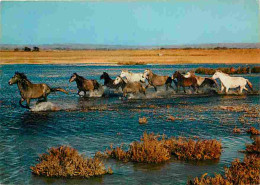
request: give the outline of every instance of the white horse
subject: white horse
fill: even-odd
[[[128,83],[131,82],[129,83],[138,82],[145,82],[145,78],[143,77],[143,73],[133,73],[127,70],[122,70],[120,76],[121,78],[125,77]]]
[[[240,87],[240,92],[241,94],[244,88],[247,92],[249,90],[245,87],[248,83],[249,88],[252,90],[253,90],[253,86],[252,85],[249,81],[249,80],[242,77],[231,77],[227,74],[224,73],[220,71],[216,71],[212,77],[214,79],[215,79],[219,78],[221,82],[221,91],[222,93],[225,87],[226,89],[226,91],[224,92],[228,93],[228,90],[231,88],[235,88]]]

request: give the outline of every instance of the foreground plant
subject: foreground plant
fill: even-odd
[[[186,160],[210,160],[219,159],[222,151],[222,146],[220,142],[216,140],[196,140],[184,138],[171,138],[167,140],[165,144],[169,151],[179,159]]]
[[[110,149],[107,149],[104,154],[98,152],[95,156],[108,157],[127,162],[129,161],[147,163],[161,163],[166,161],[170,159],[171,153],[179,158],[177,159],[188,160],[208,160],[217,159],[220,157],[222,148],[221,143],[215,140],[200,140],[196,141],[191,139],[181,138],[172,138],[166,139],[166,136],[162,136],[156,135],[152,133],[148,135],[145,131],[143,135],[140,142],[134,142],[129,145],[129,150],[125,151],[122,146],[114,148],[111,145]]]
[[[259,156],[260,158],[260,137],[256,137],[255,139],[254,137],[254,142],[252,144],[246,145],[246,151],[244,151],[248,154],[255,154]]]
[[[247,133],[254,135],[260,135],[260,131],[253,127],[250,127],[247,131]]]
[[[168,150],[164,147],[164,142],[163,140],[159,140],[159,136],[152,133],[148,135],[145,131],[142,138],[141,136],[141,141],[139,142],[132,142],[129,147],[129,151],[123,151],[122,146],[114,148],[112,145],[110,149],[111,150],[107,149],[104,155],[108,157],[114,158],[125,162],[131,161],[135,162],[150,163],[161,163],[166,161],[170,159],[170,154]]]
[[[207,173],[203,174],[201,178],[197,177],[190,181],[188,181],[188,185],[207,185],[205,184],[217,185],[248,184],[260,184],[260,158],[256,156],[247,156],[248,157],[245,157],[243,163],[242,161],[241,163],[239,159],[236,159],[232,162],[230,167],[225,167],[225,174],[223,175],[217,174],[216,173],[214,177],[207,176]]]
[[[92,176],[98,176],[103,175],[109,173],[109,174],[113,173],[111,168],[106,169],[102,161],[98,158],[84,158],[83,155],[79,155],[78,151],[76,149],[65,146],[61,146],[57,148],[51,148],[47,153],[40,155],[39,159],[40,163],[36,164],[37,165],[31,167],[32,173],[36,175],[51,177],[79,177],[88,178]]]

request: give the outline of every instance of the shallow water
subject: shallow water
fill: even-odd
[[[92,78],[102,82],[99,78],[103,71],[107,71],[112,77],[116,77],[122,69],[128,69],[137,72],[143,72],[145,68],[150,68],[156,73],[170,75],[176,70],[187,70],[196,68],[200,65],[183,65],[165,66],[161,65],[151,66],[87,66],[82,65],[9,65],[1,66],[0,106],[0,184],[123,184],[186,184],[187,180],[196,176],[200,176],[204,173],[223,173],[223,168],[236,158],[242,159],[245,155],[237,151],[245,150],[245,143],[251,143],[250,136],[243,131],[250,126],[254,126],[259,129],[259,118],[250,118],[248,124],[241,124],[238,119],[243,113],[217,109],[220,106],[237,106],[242,105],[254,106],[259,105],[259,95],[246,95],[242,96],[228,95],[196,95],[170,94],[161,93],[155,95],[153,89],[149,89],[148,98],[127,100],[116,96],[97,98],[84,98],[78,97],[75,83],[69,83],[70,76],[75,72],[87,78]],[[221,140],[223,147],[223,152],[219,161],[195,163],[173,160],[161,165],[154,165],[118,162],[114,160],[105,161],[106,165],[112,167],[114,174],[87,179],[55,179],[35,176],[31,174],[29,167],[37,163],[38,155],[46,152],[48,148],[61,145],[70,145],[87,156],[94,156],[95,152],[104,150],[112,143],[119,145],[123,143],[128,144],[135,140],[138,140],[144,131],[153,132],[170,136],[184,136],[189,137],[198,136],[204,139],[214,139]],[[61,87],[70,91],[69,95],[58,92],[48,96],[48,104],[43,106],[57,106],[59,111],[35,112],[24,109],[19,106],[19,92],[16,85],[9,86],[7,82],[13,76],[15,71],[24,72],[33,83],[45,82],[52,87]],[[248,75],[242,75],[251,81],[255,89],[259,91],[259,75],[252,74]],[[148,123],[140,126],[137,119],[144,116],[148,118]],[[242,129],[242,134],[233,134],[232,131],[235,126]],[[172,122],[166,120],[169,115],[179,118]],[[204,65],[204,67],[227,67],[224,65]],[[31,106],[35,106],[34,100]]]

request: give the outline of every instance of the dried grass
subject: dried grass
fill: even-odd
[[[225,167],[225,172],[224,176],[219,174],[215,174],[215,175],[216,176],[212,177],[207,176],[207,172],[200,177],[202,178],[195,177],[192,181],[188,181],[188,185],[204,185],[208,184],[215,185],[222,185],[243,184],[259,184],[260,182],[260,158],[256,156],[248,156],[246,157],[245,157],[243,162],[240,162],[239,159],[236,159],[232,162],[230,167]]]
[[[158,140],[159,136],[152,133],[148,135],[145,131],[142,138],[141,136],[141,141],[139,142],[132,142],[129,147],[129,151],[125,151],[122,149],[122,145],[119,147],[113,148],[113,146],[110,146],[110,151],[108,148],[106,151],[104,155],[118,160],[126,162],[131,161],[135,162],[148,163],[161,163],[166,161],[170,159],[170,154],[168,150],[164,147],[164,140]]]
[[[39,160],[40,162],[34,166],[31,167],[32,173],[36,175],[51,177],[77,177],[88,178],[92,176],[98,176],[103,175],[109,173],[109,174],[113,173],[111,168],[106,169],[102,161],[98,158],[84,158],[84,156],[79,154],[77,150],[73,148],[66,146],[61,146],[57,148],[51,148],[47,153],[40,155]]]
[[[247,133],[254,135],[259,135],[260,133],[260,131],[253,127],[250,127],[247,131]]]
[[[260,138],[259,136],[255,138],[254,137],[254,142],[251,144],[246,145],[246,151],[244,151],[248,154],[255,154],[259,156],[260,158]]]
[[[96,156],[101,157],[108,157],[116,159],[122,161],[127,162],[129,161],[147,163],[161,163],[166,161],[170,159],[172,153],[174,155],[179,159],[186,160],[210,160],[217,159],[220,157],[222,149],[221,143],[215,140],[200,140],[196,141],[191,139],[181,138],[172,138],[166,139],[166,135],[162,136],[156,135],[154,133],[148,134],[145,131],[143,135],[140,142],[132,142],[129,147],[129,151],[124,151],[122,146],[114,148],[112,146],[103,153],[98,152]]]
[[[139,118],[139,124],[146,124],[148,122],[146,117],[141,117],[143,118]]]
[[[210,160],[219,159],[222,151],[222,146],[220,142],[216,140],[196,140],[184,138],[171,138],[167,140],[165,144],[169,151],[179,159],[186,160]]]
[[[241,133],[241,129],[237,128],[236,126],[233,130],[233,133],[240,134]]]

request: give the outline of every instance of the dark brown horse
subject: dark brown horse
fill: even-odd
[[[107,74],[109,73],[104,72],[103,73],[100,77],[100,79],[104,79],[104,86],[105,86],[112,89],[118,89],[120,86],[120,84],[116,85],[114,85],[114,80],[110,78],[111,77]]]
[[[196,91],[197,93],[198,86],[196,78],[194,77],[185,78],[179,71],[176,71],[172,76],[172,80],[177,79],[178,83],[177,81],[177,92],[179,91],[179,87],[182,86],[185,93],[186,93],[185,87],[192,87],[194,91]]]
[[[29,81],[24,73],[22,73],[16,72],[14,76],[9,80],[9,85],[17,84],[20,92],[21,98],[21,99],[19,102],[19,103],[21,107],[30,109],[29,104],[30,106],[30,100],[33,99],[39,99],[38,102],[43,101],[47,101],[47,96],[52,92],[60,91],[65,93],[67,94],[69,93],[65,90],[61,88],[51,88],[46,84],[45,83],[39,84],[34,84]],[[26,106],[22,105],[22,102],[25,101],[25,99],[27,104]]]
[[[70,79],[69,82],[77,81],[76,82],[78,90],[78,95],[81,95],[79,94],[82,90],[84,93],[84,95],[86,95],[86,91],[88,91],[92,92],[96,89],[98,89],[102,86],[95,80],[91,79],[90,80],[83,78],[85,77],[80,76],[76,73],[73,73],[73,74]]]

